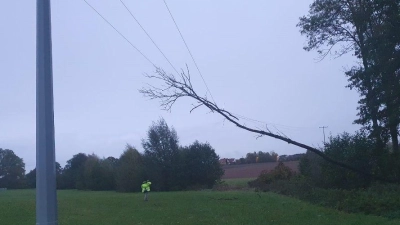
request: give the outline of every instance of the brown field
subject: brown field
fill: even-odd
[[[223,166],[225,173],[222,179],[243,178],[256,178],[263,170],[267,170],[269,171],[275,168],[278,164],[278,162],[271,162],[267,163],[256,163],[252,164],[232,165],[227,165]],[[284,164],[292,169],[293,171],[298,172],[298,167],[299,161],[290,161],[288,162],[284,162]]]

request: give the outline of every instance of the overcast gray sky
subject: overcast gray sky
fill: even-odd
[[[271,130],[274,125],[292,139],[314,146],[321,146],[323,141],[321,126],[329,126],[327,133],[355,132],[359,127],[351,123],[356,119],[358,94],[346,88],[347,81],[342,68],[354,65],[356,59],[350,55],[335,59],[329,57],[321,62],[316,62],[317,52],[306,52],[302,48],[306,41],[296,26],[299,17],[306,14],[311,0],[266,1],[262,0],[241,1],[237,0],[167,0],[168,5],[178,24],[217,103],[231,112],[269,123]],[[221,157],[239,158],[252,151],[275,151],[280,155],[285,154],[304,153],[303,149],[266,137],[256,139],[254,134],[241,130],[226,122],[219,116],[200,108],[190,114],[192,100],[179,101],[170,112],[162,111],[157,101],[145,99],[137,90],[150,81],[144,78],[143,73],[153,73],[155,69],[133,48],[107,24],[82,0],[52,1],[52,19],[53,63],[56,142],[56,160],[63,165],[76,153],[94,153],[102,157],[112,156],[119,157],[128,142],[142,151],[141,142],[152,122],[164,117],[168,124],[176,129],[182,145],[187,145],[197,140],[210,143]],[[35,168],[35,14],[35,1],[16,0],[0,2],[1,33],[0,38],[0,148],[10,148],[25,161],[27,170]],[[205,95],[206,89],[174,25],[162,0],[125,0],[126,4],[176,68],[185,68],[188,63],[197,91]],[[118,0],[87,0],[153,62],[170,72],[174,71]],[[266,125],[245,121],[246,125],[263,127]]]

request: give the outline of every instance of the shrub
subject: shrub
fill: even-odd
[[[229,185],[224,181],[221,180],[217,182],[216,183],[213,187],[212,190],[219,191],[228,191],[229,189]]]
[[[326,143],[323,150],[326,155],[335,160],[352,166],[367,173],[382,177],[388,177],[395,173],[391,169],[394,165],[390,160],[392,157],[387,148],[383,149],[376,149],[376,145],[375,141],[369,138],[364,132],[361,131],[351,135],[345,132],[336,136],[331,136],[328,143]],[[353,189],[368,187],[372,181],[371,178],[327,162],[312,152],[307,152],[305,156],[300,160],[299,169],[301,174],[311,179],[316,186],[324,188]]]
[[[266,185],[270,184],[273,182],[281,180],[288,180],[295,174],[289,167],[285,166],[283,162],[279,162],[279,163],[274,169],[270,171],[266,170],[262,171],[258,178],[255,180],[248,183],[250,187],[255,187],[262,190],[266,189]]]

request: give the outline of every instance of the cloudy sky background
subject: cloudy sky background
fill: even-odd
[[[354,65],[356,59],[349,54],[338,59],[329,57],[320,62],[316,62],[317,52],[307,52],[302,49],[306,41],[296,26],[299,17],[306,14],[311,0],[268,1],[262,0],[241,1],[237,0],[168,0],[167,2],[216,102],[222,107],[232,112],[265,122],[257,123],[242,121],[249,126],[265,127],[266,122],[272,131],[274,126],[292,139],[317,147],[322,145],[323,137],[320,126],[329,126],[326,132],[334,135],[344,131],[353,132],[359,128],[351,123],[356,119],[358,94],[346,88],[347,81],[342,69]],[[102,157],[112,156],[119,157],[128,142],[142,151],[141,141],[152,123],[162,117],[177,130],[181,145],[187,145],[197,140],[210,143],[221,157],[239,158],[252,151],[275,151],[280,155],[306,152],[302,149],[268,137],[256,139],[256,135],[239,129],[203,108],[189,112],[194,102],[189,99],[178,102],[170,112],[162,111],[157,101],[146,99],[137,91],[151,81],[142,75],[156,71],[152,65],[147,61],[106,23],[82,0],[52,1],[52,25],[56,144],[56,160],[64,166],[67,160],[79,152],[96,154]],[[27,170],[35,168],[35,31],[36,11],[35,1],[16,0],[0,2],[0,14],[2,35],[0,35],[0,148],[10,148],[25,161]],[[204,95],[207,90],[188,53],[162,0],[133,1],[125,0],[126,4],[176,68],[189,67],[196,90]],[[154,63],[169,72],[174,71],[126,10],[119,0],[87,0]]]

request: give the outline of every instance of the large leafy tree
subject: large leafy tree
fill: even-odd
[[[181,181],[180,182],[184,188],[196,186],[200,187],[205,186],[210,188],[214,185],[216,181],[220,179],[224,173],[219,162],[219,156],[215,152],[215,151],[209,143],[202,143],[195,141],[194,143],[187,147],[182,148],[181,152],[182,156],[181,158],[182,160],[181,164],[182,166],[180,174]]]
[[[83,176],[85,180],[84,189],[92,190],[96,191],[105,190],[113,190],[115,187],[115,182],[112,164],[106,159],[100,159],[96,154],[90,154],[87,159],[84,166]]]
[[[154,188],[167,191],[176,188],[175,185],[178,181],[178,177],[176,175],[179,171],[179,148],[178,144],[179,142],[177,134],[174,128],[169,128],[165,120],[161,118],[161,119],[150,126],[147,139],[142,140],[142,145],[145,151],[144,152],[146,166],[147,170],[146,171],[150,179],[154,179],[158,182],[154,184]]]
[[[138,151],[138,150],[131,146],[127,144],[126,150],[122,154],[117,162],[116,167],[116,171],[115,175],[116,179],[116,190],[123,192],[140,191],[140,186],[144,178],[144,170],[143,159],[142,155]]]
[[[310,6],[309,14],[300,18],[299,26],[302,34],[306,35],[308,41],[304,49],[308,51],[317,50],[322,58],[331,53],[337,57],[347,53],[353,53],[359,60],[359,64],[355,66],[346,72],[350,82],[349,87],[357,90],[360,94],[358,119],[354,121],[364,126],[370,133],[377,143],[375,155],[382,151],[385,143],[390,137],[393,144],[394,152],[399,153],[398,136],[398,131],[400,119],[400,78],[399,74],[400,28],[399,0],[315,0]]]
[[[83,175],[84,173],[84,167],[85,163],[88,158],[87,154],[81,153],[80,153],[75,155],[69,160],[68,160],[63,170],[62,177],[62,181],[60,185],[60,188],[65,189],[84,189],[85,185],[85,180]]]
[[[22,158],[18,157],[12,150],[0,148],[0,187],[5,188],[22,188],[25,172],[25,165]]]

